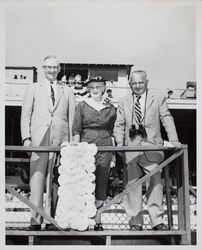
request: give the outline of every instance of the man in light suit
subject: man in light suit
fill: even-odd
[[[28,85],[23,101],[21,117],[21,134],[24,146],[59,146],[64,141],[70,141],[72,138],[72,126],[75,109],[75,99],[74,94],[71,88],[57,81],[57,76],[60,71],[60,65],[57,57],[51,55],[46,57],[44,60],[43,65],[45,76],[45,80],[42,82],[32,83]],[[30,201],[43,210],[43,198],[47,172],[48,167],[53,163],[53,153],[32,153],[30,163],[30,191],[31,189]],[[43,221],[41,216],[37,213],[31,210],[30,230],[40,230]],[[50,225],[51,224],[46,224],[47,231]],[[53,210],[51,216],[55,215]],[[49,215],[52,212],[48,211]]]
[[[167,133],[169,140],[173,145],[175,147],[180,148],[182,143],[179,143],[173,118],[170,113],[166,101],[166,97],[160,93],[147,89],[148,82],[146,72],[141,70],[137,71],[132,71],[129,79],[129,83],[132,93],[119,102],[117,110],[117,118],[114,129],[114,135],[118,146],[126,145],[127,146],[163,146],[163,141],[161,137],[160,126],[160,122],[162,123]],[[163,190],[161,182],[161,172],[158,172],[150,178],[149,182],[146,183],[147,191],[147,206],[152,228],[154,230],[166,230],[167,228],[163,220],[163,215],[164,211],[162,206],[163,200]],[[144,152],[126,152],[126,158],[128,181],[128,185],[135,179],[139,179],[144,174],[150,171],[163,161],[164,156],[162,151],[148,151]],[[142,186],[140,185],[123,198],[123,204],[129,220],[130,230],[142,230],[143,221],[142,208]]]

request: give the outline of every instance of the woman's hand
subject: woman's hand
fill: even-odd
[[[70,144],[70,146],[77,146],[79,143],[80,142],[72,141],[68,144]]]
[[[75,134],[73,137],[73,141],[69,143],[77,143],[77,145],[80,141],[80,135],[79,134]]]
[[[114,168],[116,164],[115,163],[112,159],[110,163],[110,168]]]

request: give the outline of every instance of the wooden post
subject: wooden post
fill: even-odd
[[[28,244],[30,245],[34,245],[34,236],[33,235],[29,235],[28,238]]]
[[[170,230],[171,230],[173,225],[172,210],[171,196],[170,194],[169,179],[169,171],[168,167],[169,166],[165,167],[165,184],[166,198],[167,208],[168,224]]]
[[[169,169],[167,165],[165,168],[164,174],[165,172],[165,184],[166,198],[167,208],[168,224],[169,230],[172,230],[173,228],[173,220],[172,205],[170,192],[169,179],[170,181],[169,174]],[[175,238],[172,235],[171,237],[171,244],[174,245],[176,244]]]
[[[183,191],[184,209],[184,216],[186,235],[182,236],[181,244],[191,245],[191,237],[190,218],[190,206],[189,187],[189,175],[188,156],[188,149],[187,147],[182,151],[184,151],[182,165],[182,171],[183,187]]]
[[[185,230],[184,216],[183,215],[184,211],[183,196],[183,190],[182,173],[182,166],[181,168],[182,162],[182,156],[179,156],[181,157],[177,159],[177,192],[178,190],[177,194],[178,198],[177,200],[178,204],[178,230]]]
[[[183,155],[178,159],[178,220],[179,230],[184,230],[186,231],[186,235],[182,236],[181,239],[181,244],[184,245],[189,245],[191,244],[191,240],[190,219],[190,212],[189,191],[189,179],[188,160],[188,156],[187,147],[184,147],[183,151]]]
[[[106,245],[111,245],[111,237],[112,236],[108,235],[106,237]]]

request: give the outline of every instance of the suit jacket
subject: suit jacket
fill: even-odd
[[[48,129],[51,128],[51,132],[53,140],[53,145],[58,145],[64,141],[70,140],[72,136],[72,125],[74,116],[75,108],[75,98],[72,89],[66,85],[59,82],[57,84],[57,93],[55,102],[54,106],[51,106],[50,99],[50,95],[48,90],[46,84],[39,82],[35,83],[28,84],[24,98],[22,107],[21,120],[21,130],[22,140],[26,138],[31,137],[33,147],[34,146],[38,146],[41,142]]]
[[[162,93],[151,90],[147,90],[147,93],[145,107],[145,113],[142,119],[142,124],[144,125],[147,135],[147,140],[150,145],[163,146],[163,141],[161,136],[160,125],[160,121],[165,129],[168,135],[169,141],[178,141],[178,138],[173,118],[168,109],[166,101],[166,97]],[[132,122],[133,95],[132,94],[119,101],[117,109],[117,118],[115,124],[114,131],[114,135],[117,143],[129,146],[137,145],[135,140],[131,140],[129,136],[129,129],[131,128]],[[133,119],[133,124],[135,124],[135,119]]]

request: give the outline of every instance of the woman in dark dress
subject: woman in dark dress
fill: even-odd
[[[100,79],[92,79],[87,83],[87,87],[90,94],[90,98],[86,98],[85,100],[80,102],[76,107],[75,116],[73,126],[73,134],[75,142],[84,142],[93,143],[97,146],[112,146],[112,135],[115,119],[116,121],[116,109],[108,100],[104,98],[104,94],[106,89],[106,84],[104,80]],[[95,191],[95,196],[96,200],[95,204],[97,209],[102,206],[107,197],[106,195],[108,183],[109,176],[110,166],[112,159],[112,152],[98,152],[95,157],[95,163],[96,167],[95,174],[96,178],[95,182],[96,186]],[[93,229],[98,231],[103,230],[101,222],[101,216],[96,216],[96,224]]]

